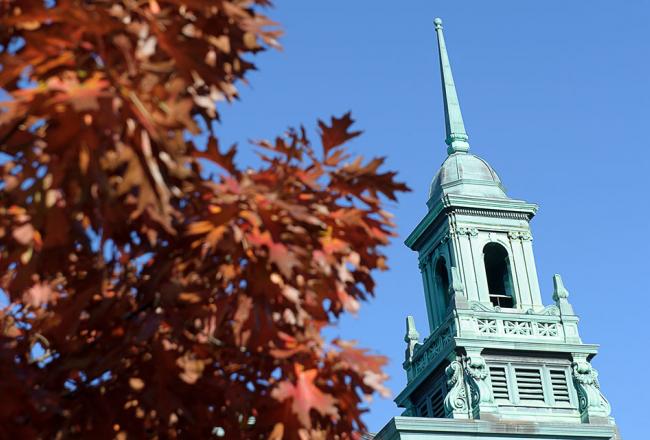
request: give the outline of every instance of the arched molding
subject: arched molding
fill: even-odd
[[[508,237],[506,233],[498,232],[488,232],[479,235],[478,243],[480,248],[484,249],[486,245],[492,243],[496,243],[501,245],[505,248],[508,253],[509,258],[512,258],[512,254],[511,241],[506,237]]]

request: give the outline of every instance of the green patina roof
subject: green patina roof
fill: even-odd
[[[484,160],[477,156],[469,153],[469,139],[464,124],[442,29],[442,22],[439,18],[434,21],[438,40],[438,49],[440,62],[446,132],[446,140],[448,156],[431,183],[429,194],[429,199],[438,199],[447,194],[455,194],[473,196],[484,198],[508,198],[499,177],[492,167]]]
[[[428,198],[439,198],[447,194],[462,194],[485,198],[507,198],[504,188],[499,177],[492,167],[484,160],[477,156],[467,153],[453,153],[446,158],[431,184]]]
[[[458,99],[449,59],[446,48],[442,27],[442,20],[437,17],[434,21],[438,39],[438,44],[443,94],[444,100],[446,131],[446,142],[448,146],[448,153],[465,152],[469,150],[468,136],[466,132]]]

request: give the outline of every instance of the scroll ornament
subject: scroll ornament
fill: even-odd
[[[490,404],[494,403],[493,394],[490,386],[487,380],[488,370],[486,363],[483,357],[479,356],[472,356],[467,359],[465,368],[472,395],[472,405],[476,406],[487,403]]]
[[[464,382],[464,377],[462,365],[459,361],[453,361],[445,370],[447,378],[447,386],[449,391],[444,401],[445,414],[447,418],[455,418],[454,414],[463,413],[461,414],[466,415],[469,409],[469,404],[466,389]]]
[[[581,412],[591,416],[608,417],[611,412],[611,406],[600,390],[599,383],[597,378],[598,374],[589,362],[581,360],[572,363],[573,379],[578,393],[579,401],[579,408]]]

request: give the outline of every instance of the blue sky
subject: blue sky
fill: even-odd
[[[646,1],[446,1],[417,1],[407,2],[331,0],[327,1],[279,1],[271,16],[285,25],[284,52],[259,55],[257,61],[260,71],[250,75],[250,86],[242,86],[242,101],[222,108],[221,137],[226,143],[272,137],[290,125],[314,126],[315,120],[351,110],[365,134],[352,145],[363,156],[385,155],[389,165],[415,190],[390,207],[395,214],[400,233],[388,250],[391,270],[378,275],[377,298],[363,307],[358,317],[343,319],[339,333],[390,357],[390,386],[396,395],[406,382],[401,368],[405,315],[413,314],[422,334],[427,327],[420,275],[415,256],[402,242],[426,212],[427,187],[445,156],[444,127],[433,18],[442,16],[458,92],[473,152],[488,160],[501,176],[510,196],[541,204],[541,209],[532,224],[536,259],[544,301],[551,304],[552,273],[562,274],[576,312],[581,316],[580,330],[584,341],[603,346],[593,363],[600,373],[601,385],[625,438],[642,438],[645,379],[649,347],[646,331],[650,307],[648,273],[650,269],[650,151],[650,41],[647,24],[650,19],[650,3]],[[399,411],[391,400],[376,398],[365,419],[375,432]],[[252,156],[245,152],[240,159],[245,163]]]

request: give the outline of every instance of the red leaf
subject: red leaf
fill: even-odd
[[[296,383],[284,380],[272,392],[272,397],[281,402],[287,399],[292,399],[292,410],[297,415],[300,422],[305,427],[311,427],[311,422],[310,411],[313,409],[319,412],[322,416],[329,416],[335,420],[338,419],[338,411],[335,405],[336,399],[329,394],[324,393],[313,383],[318,374],[316,369],[307,370],[303,371],[299,365],[295,365],[296,379]]]
[[[348,132],[348,131],[353,122],[350,111],[340,118],[332,117],[331,120],[331,126],[327,126],[323,121],[319,120],[318,124],[321,131],[321,139],[323,147],[324,155],[327,159],[331,150],[360,135],[363,132],[359,131]]]
[[[194,156],[212,161],[214,163],[233,175],[236,175],[240,172],[234,162],[234,158],[237,152],[237,148],[234,143],[225,153],[221,153],[217,139],[211,136],[206,147],[206,151],[201,151],[197,150],[194,152]]]

